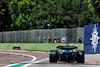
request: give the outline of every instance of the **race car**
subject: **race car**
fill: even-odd
[[[57,49],[55,50],[51,50],[50,53],[49,58],[49,62],[55,62],[60,61],[58,62],[62,61],[65,61],[69,63],[73,61],[75,61],[77,63],[84,63],[84,51],[80,50],[78,50],[74,51],[74,49],[78,48],[75,46],[71,46],[67,45],[65,46],[57,46]],[[60,48],[60,52],[59,50]]]

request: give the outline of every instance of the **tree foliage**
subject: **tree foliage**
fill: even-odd
[[[36,24],[36,28],[48,28],[47,23],[48,24],[50,24],[50,27],[49,28],[67,28],[65,27],[69,28],[78,27],[83,27],[83,26],[91,23],[92,21],[93,23],[92,17],[93,19],[93,15],[91,11],[89,11],[87,6],[88,6],[85,2],[84,4],[84,0],[77,0],[79,1],[73,0],[45,0],[45,2],[43,1],[39,1],[37,6],[36,7],[35,11],[31,14],[31,21],[35,22]]]
[[[88,7],[90,11],[91,10],[93,14],[94,12],[94,17],[98,19],[96,19],[98,23],[100,20],[100,0],[85,0],[86,3],[88,3]],[[94,20],[95,20],[95,19],[94,18]]]
[[[8,10],[8,1],[4,0],[0,0],[0,31],[4,31],[11,30],[10,24],[13,23],[11,21],[11,17]]]
[[[96,18],[100,16],[99,13],[99,6],[98,6],[99,2],[98,0],[94,1],[95,0],[7,0],[2,4],[0,4],[0,24],[3,24],[0,26],[5,27],[2,29],[7,30],[7,29],[10,30],[23,30],[40,29],[57,28],[71,28],[84,27],[84,25],[93,24],[91,23],[96,23],[98,18]],[[5,8],[1,6],[3,5],[4,3],[6,6],[7,12],[5,12]],[[89,11],[88,6],[90,6],[90,3],[92,6],[90,9]],[[95,7],[94,7],[92,3],[95,2]],[[9,4],[7,6],[6,3],[6,2]],[[97,4],[98,7],[96,7]],[[47,25],[50,24],[50,26]],[[89,4],[87,4],[88,2]],[[5,20],[6,19],[8,20]]]
[[[30,15],[30,12],[31,14],[34,10],[35,2],[34,2],[30,0],[18,0],[20,1],[16,0],[12,0],[9,4],[9,9],[12,15],[11,16],[13,24],[11,24],[11,28],[15,30],[22,30],[27,29],[31,29],[31,23],[29,22],[30,18],[29,19]]]

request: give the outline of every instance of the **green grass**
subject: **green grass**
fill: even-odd
[[[34,51],[48,51],[56,49],[57,46],[65,46],[67,44],[63,43],[0,43],[0,49],[3,50],[13,50],[13,47],[20,47],[21,50]],[[79,50],[83,50],[84,49],[83,44],[84,43],[69,43],[70,46],[77,46]]]

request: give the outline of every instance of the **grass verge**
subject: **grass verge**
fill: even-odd
[[[67,44],[63,43],[0,43],[0,49],[3,50],[13,50],[13,47],[20,47],[21,50],[32,51],[47,51],[48,53],[48,51],[56,49],[57,46],[65,46]],[[79,50],[83,50],[84,48],[84,47],[83,43],[69,43],[70,46],[77,46]]]

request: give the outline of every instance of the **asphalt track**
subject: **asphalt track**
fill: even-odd
[[[25,55],[26,54],[28,55],[26,56],[31,55],[37,58],[38,59],[32,62],[26,64],[29,64],[25,67],[100,67],[100,54],[85,54],[85,63],[84,64],[80,63],[76,63],[72,62],[70,63],[64,62],[50,63],[49,60],[48,56],[49,58],[49,53],[45,53],[33,52],[16,52],[16,53],[15,52],[14,50],[13,53],[15,53],[15,54],[17,53],[21,53]],[[1,54],[0,53],[1,57],[0,55],[1,59],[0,60],[2,59],[4,61],[0,61],[0,62],[5,63],[7,63],[6,65],[10,65],[8,63],[10,61],[11,62],[11,61],[14,62],[14,60],[12,60],[16,57],[17,59],[15,60],[18,61],[20,60],[20,62],[28,60],[29,61],[33,59],[30,58],[25,56],[24,58],[24,56],[20,56],[18,57],[17,55],[17,58],[16,55],[13,55],[10,56],[10,54],[5,54],[7,55]],[[10,58],[11,57],[13,59],[9,59],[7,58],[8,59],[7,60],[5,60],[6,57],[9,57]],[[10,52],[12,51],[4,51],[6,52]],[[15,66],[18,67],[23,67],[21,66]],[[25,59],[20,59],[22,58],[23,58]],[[7,61],[8,60],[10,60],[8,61]],[[5,61],[7,62],[4,62]]]
[[[49,59],[45,59],[43,60],[45,61],[40,61],[44,59],[39,60],[36,60],[41,62],[39,62],[33,63],[27,67],[100,67],[100,54],[86,54],[85,57],[85,63],[78,63],[70,62],[72,63],[63,62],[51,63],[50,64]]]
[[[0,67],[26,67],[31,63],[35,62],[37,60],[42,59],[46,57],[48,57],[49,54],[45,52],[41,52],[29,51],[21,51],[17,50],[19,51],[13,50],[0,50]]]

